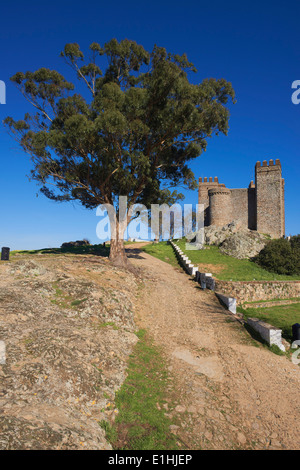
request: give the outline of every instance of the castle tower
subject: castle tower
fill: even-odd
[[[257,162],[255,168],[256,206],[257,232],[268,234],[275,238],[279,238],[285,235],[284,193],[284,179],[282,179],[282,170],[280,160],[277,159],[276,161],[270,160],[268,165],[266,159],[263,163]]]
[[[216,188],[208,189],[209,203],[209,224],[222,227],[232,221],[232,216],[231,191],[224,187],[220,187]]]
[[[209,177],[210,178],[205,177],[203,180],[200,176],[199,181],[199,191],[198,204],[204,204],[204,222],[205,226],[209,225],[210,224],[209,203],[210,205],[209,198],[209,190],[212,189],[216,189],[221,187],[225,187],[225,185],[218,182],[218,177],[213,177],[215,178]]]

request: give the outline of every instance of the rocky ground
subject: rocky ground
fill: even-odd
[[[118,410],[110,410],[109,403],[124,380],[127,359],[137,340],[133,316],[135,297],[138,287],[138,280],[134,275],[111,267],[107,259],[93,256],[51,255],[14,256],[12,262],[0,264],[0,340],[6,343],[6,364],[0,365],[0,449],[111,449],[98,422]]]
[[[0,365],[0,449],[110,449],[99,423],[103,418],[112,422],[118,411],[111,406],[115,393],[126,377],[126,362],[137,340],[135,328],[147,328],[160,348],[169,368],[170,386],[166,393],[166,413],[172,420],[171,430],[185,449],[298,449],[300,444],[298,428],[300,369],[284,356],[277,356],[253,340],[238,321],[219,304],[212,292],[203,292],[188,275],[181,270],[139,251],[136,245],[126,250],[140,274],[136,275],[111,267],[107,259],[89,255],[23,255],[13,258],[12,262],[0,264],[0,340],[6,343],[6,364]]]

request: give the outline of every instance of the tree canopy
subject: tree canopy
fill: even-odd
[[[208,138],[219,133],[227,134],[229,114],[226,104],[230,100],[234,101],[234,91],[231,84],[224,79],[205,78],[199,85],[189,82],[189,75],[196,72],[194,65],[188,61],[187,56],[168,53],[164,48],[155,46],[150,53],[134,41],[113,39],[102,47],[97,43],[92,43],[86,57],[76,43],[66,45],[60,55],[74,72],[74,77],[84,84],[86,90],[81,93],[75,88],[76,80],[68,81],[58,71],[42,68],[33,72],[18,72],[11,79],[32,106],[33,112],[27,113],[23,120],[15,120],[9,116],[4,122],[25,151],[31,155],[33,166],[31,177],[38,182],[44,195],[56,201],[78,200],[85,207],[91,209],[101,204],[114,204],[117,209],[119,195],[127,195],[129,204],[174,203],[183,196],[174,189],[182,185],[191,189],[196,188],[196,181],[188,164],[206,149]]]

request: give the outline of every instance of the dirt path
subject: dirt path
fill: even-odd
[[[201,291],[186,273],[135,249],[127,249],[128,253],[134,264],[147,270],[150,279],[145,279],[145,286],[139,302],[137,323],[141,326],[150,329],[157,343],[161,346],[167,358],[179,397],[176,413],[180,418],[180,426],[174,430],[191,449],[229,449],[233,448],[276,449],[298,449],[300,444],[298,425],[300,397],[299,393],[300,369],[285,357],[275,355],[255,342],[233,316],[220,306],[212,292]]]

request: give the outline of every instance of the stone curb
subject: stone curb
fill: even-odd
[[[216,296],[225,304],[227,308],[231,313],[236,314],[236,299],[232,297],[230,297],[218,292],[215,292]]]
[[[182,251],[171,239],[170,243],[174,250],[181,265],[189,275],[195,276],[195,281],[199,283],[202,289],[208,289],[214,291],[215,289],[215,279],[213,278],[211,273],[200,273],[197,267],[193,265],[186,255]],[[231,313],[236,314],[236,299],[232,297],[227,296],[222,293],[215,293],[222,301],[226,306]]]
[[[170,242],[182,266],[190,275],[195,276],[195,281],[201,284],[202,289],[207,288],[214,291],[215,280],[210,273],[200,273],[197,267],[194,266],[188,258],[172,240]],[[248,318],[246,323],[252,328],[259,333],[262,338],[271,346],[273,344],[277,345],[282,351],[285,351],[285,347],[282,343],[282,330],[255,318]],[[231,313],[236,314],[236,298],[224,294],[219,292],[215,292],[216,296],[221,300]]]
[[[178,258],[179,262],[186,272],[192,276],[196,276],[195,275],[198,270],[198,268],[192,264],[191,260],[185,255],[173,241],[169,241],[172,246]]]
[[[267,342],[269,346],[274,345],[278,346],[282,351],[285,351],[285,347],[282,343],[282,330],[260,320],[256,318],[248,318],[246,323],[253,329],[258,332],[261,337]]]

